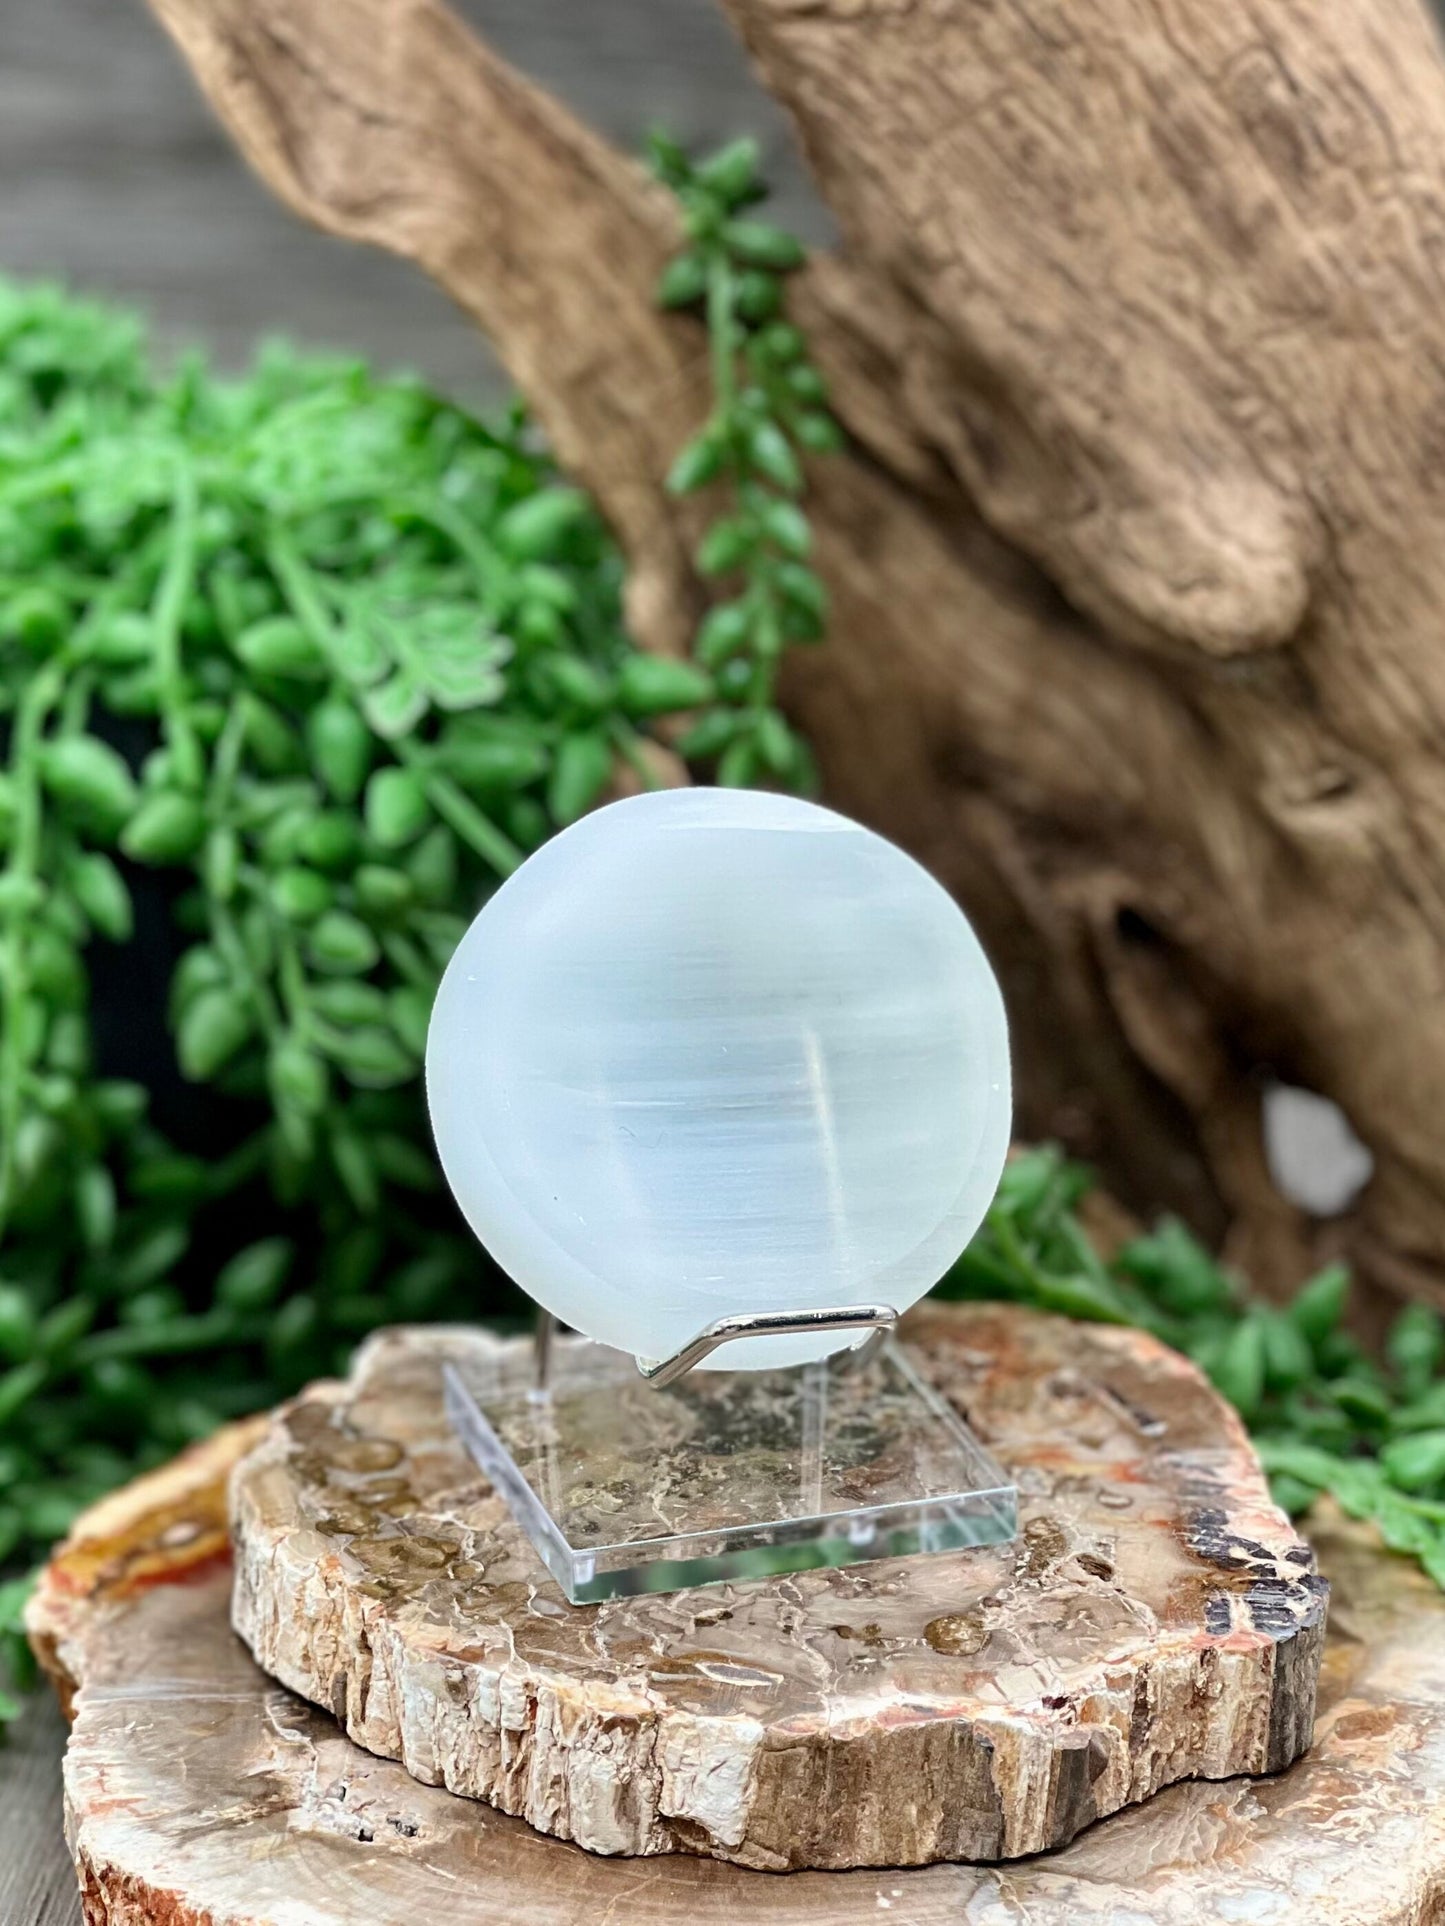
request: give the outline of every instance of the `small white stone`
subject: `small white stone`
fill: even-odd
[[[473,1230],[514,1280],[570,1327],[641,1357],[664,1357],[722,1315],[882,1302],[902,1311],[935,1284],[975,1231],[998,1185],[1011,1125],[1006,1023],[998,983],[970,927],[945,890],[894,845],[836,814],[799,800],[759,792],[693,788],[640,795],[593,813],[544,845],[490,898],[457,949],[437,995],[427,1046],[427,1088],[441,1164]],[[771,1367],[823,1356],[856,1340],[850,1333],[737,1341],[712,1354],[713,1368]]]

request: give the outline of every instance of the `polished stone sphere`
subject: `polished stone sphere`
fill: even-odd
[[[490,898],[459,945],[438,991],[427,1044],[427,1090],[441,1163],[472,1229],[513,1279],[568,1326],[643,1358],[663,1358],[724,1314],[880,1303],[903,1310],[936,1283],[978,1227],[999,1179],[1010,1135],[1009,1064],[1004,1006],[991,967],[959,907],[918,864],[880,836],[808,802],[761,792],[694,788],[644,794],[595,811],[544,845]],[[711,1355],[714,1369],[801,1363],[856,1342],[856,1332],[736,1340]]]

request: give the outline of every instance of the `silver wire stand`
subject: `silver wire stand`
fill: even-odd
[[[724,1344],[758,1336],[817,1335],[856,1329],[866,1333],[839,1361],[850,1369],[870,1362],[898,1321],[898,1313],[891,1307],[880,1304],[801,1311],[733,1314],[714,1320],[676,1351],[661,1359],[637,1358],[637,1371],[648,1384],[660,1390],[678,1382]],[[550,1312],[539,1308],[534,1330],[532,1397],[545,1401],[551,1384],[556,1321]]]

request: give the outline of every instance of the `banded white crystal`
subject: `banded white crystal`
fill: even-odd
[[[641,1357],[665,1357],[723,1314],[881,1303],[903,1310],[937,1282],[976,1229],[995,1191],[1011,1134],[1007,1031],[999,987],[972,929],[945,890],[893,844],[832,812],[800,800],[756,792],[693,788],[640,795],[592,813],[540,848],[488,901],[459,945],[438,991],[427,1044],[427,1088],[440,1160],[470,1226],[512,1278],[568,1326]],[[742,1339],[712,1353],[714,1369],[802,1363],[857,1341],[853,1333]]]

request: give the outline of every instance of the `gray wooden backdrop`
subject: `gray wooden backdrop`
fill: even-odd
[[[415,366],[462,397],[495,388],[497,377],[471,325],[415,270],[365,249],[318,235],[281,209],[239,163],[141,0],[0,0],[0,272],[58,274],[76,286],[122,297],[149,310],[163,339],[207,341],[227,363],[242,360],[257,337],[279,331],[311,343],[359,348],[385,361]],[[713,0],[462,0],[461,9],[501,52],[621,142],[634,145],[654,122],[703,142],[747,129],[763,138],[784,216],[816,236],[821,221],[790,152],[782,119],[756,86]]]
[[[147,310],[163,347],[200,341],[228,365],[243,361],[258,338],[279,332],[309,344],[362,350],[383,362],[417,368],[461,399],[484,400],[503,392],[501,377],[476,332],[444,296],[405,264],[317,235],[279,208],[236,158],[142,0],[0,0],[0,274],[58,276],[76,288],[119,298]],[[702,143],[749,129],[763,139],[783,216],[814,239],[824,231],[777,114],[757,89],[712,0],[469,0],[465,10],[498,49],[620,141],[633,144],[655,122]],[[80,1913],[60,1822],[61,1719],[47,1696],[41,1695],[0,1757],[0,1926],[76,1926]]]

